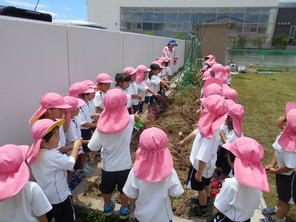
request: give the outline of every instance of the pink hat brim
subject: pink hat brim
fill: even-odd
[[[98,82],[98,84],[101,83],[114,83],[114,81],[110,80],[106,80]]]
[[[37,110],[32,116],[28,122],[30,123],[28,124],[32,124],[33,123],[41,117],[47,110],[48,109],[46,109],[42,106],[40,106]]]
[[[28,146],[18,146],[22,152],[22,153],[24,160],[19,167],[17,171],[9,175],[5,174],[6,175],[0,174],[0,201],[2,201],[14,196],[23,188],[28,181],[29,180],[30,172],[28,167],[25,161],[25,157],[28,149]]]
[[[223,86],[223,82],[219,79],[214,77],[209,77],[211,78],[208,78],[203,87],[205,88],[210,85],[214,83],[222,87]]]
[[[236,157],[234,163],[234,172],[235,176],[240,184],[253,188],[261,190],[265,192],[269,192],[270,191],[267,177],[265,169],[261,163],[261,162],[248,161],[242,160],[237,157]],[[238,155],[234,149],[232,144],[223,144],[222,146],[236,156],[237,156]]]
[[[171,174],[171,173],[173,169],[173,159],[171,153],[170,153],[168,148],[163,149],[156,152],[152,151],[146,150],[139,148],[136,153],[136,158],[133,169],[136,177],[145,181],[150,182],[157,182],[161,181]]]

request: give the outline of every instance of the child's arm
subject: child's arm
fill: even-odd
[[[227,139],[224,131],[222,129],[220,132],[221,139],[224,145],[226,143]]]
[[[269,171],[270,168],[274,168],[276,166],[277,162],[276,156],[274,151],[273,153],[271,163],[265,167],[267,172],[268,171]]]
[[[81,125],[82,126],[88,128],[95,128],[97,124],[95,123],[86,123]]]
[[[59,149],[59,150],[61,153],[65,153],[72,150],[73,148],[73,146],[64,146]]]
[[[100,116],[100,114],[99,113],[93,113],[95,114],[91,114],[91,118],[96,118],[97,120]]]
[[[76,161],[77,159],[78,153],[81,147],[82,143],[81,144],[81,139],[77,140],[74,142],[74,144],[73,149],[71,154],[71,158],[72,156]]]
[[[137,94],[133,94],[132,96],[131,94],[131,98],[141,100],[142,99],[141,96]]]
[[[148,92],[152,94],[156,97],[160,97],[160,94],[159,94],[151,89],[149,88],[148,87],[147,92]]]
[[[39,222],[48,222],[46,214],[39,216],[38,217]]]
[[[268,169],[268,173],[275,174],[288,173],[294,169],[289,168],[285,166],[281,166],[283,167],[275,168],[270,168]]]
[[[186,144],[194,139],[196,135],[195,130],[193,131],[186,137],[181,141],[178,143],[176,144],[182,146]]]

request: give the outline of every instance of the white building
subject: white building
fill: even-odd
[[[192,25],[191,24],[193,20],[199,23],[207,24],[218,23],[231,23],[235,24],[231,31],[231,36],[244,35],[251,38],[258,36],[265,36],[270,43],[273,33],[276,19],[279,0],[206,0],[136,0],[88,0],[88,21],[101,24],[112,30],[116,30],[140,33],[152,33],[156,35],[171,37],[178,33],[184,33],[185,35],[191,32]]]

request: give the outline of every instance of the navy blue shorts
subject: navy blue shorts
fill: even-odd
[[[109,194],[113,193],[117,185],[117,189],[120,193],[124,193],[123,192],[122,190],[125,184],[129,174],[130,170],[130,169],[120,171],[110,172],[104,171],[102,168],[102,172],[101,181],[99,185],[99,188],[101,192],[105,194]]]
[[[210,185],[211,181],[211,177],[209,178],[202,177],[202,181],[198,181],[195,179],[196,169],[191,165],[189,168],[187,182],[187,184],[190,183],[191,189],[194,190],[201,191],[205,189],[205,185],[206,186]]]
[[[155,97],[153,96],[146,96],[145,99],[145,103],[149,105],[152,105],[154,103],[155,99]]]

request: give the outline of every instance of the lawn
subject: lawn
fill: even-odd
[[[286,103],[292,101],[296,102],[296,74],[240,74],[233,76],[232,87],[236,89],[239,93],[239,103],[243,105],[245,108],[244,131],[244,135],[255,139],[262,144],[265,150],[265,155],[264,164],[269,164],[273,150],[272,145],[276,136],[281,130],[276,126],[276,122],[280,115],[284,113]],[[269,177],[271,192],[264,195],[267,205],[272,206],[276,204],[276,197],[274,176]],[[294,208],[291,217],[296,221],[296,213]]]

